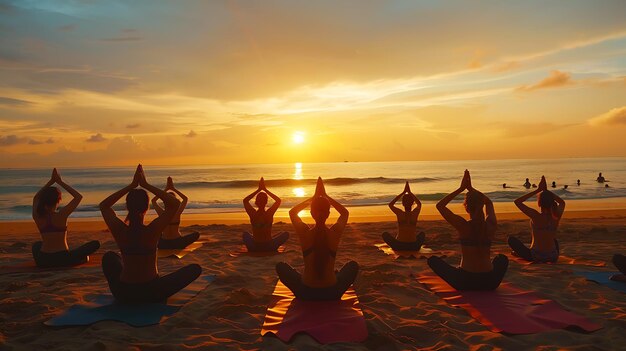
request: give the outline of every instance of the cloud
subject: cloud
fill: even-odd
[[[135,129],[140,127],[142,125],[139,123],[134,123],[132,124],[128,124],[127,123],[126,128],[131,129]]]
[[[197,135],[197,133],[192,130],[190,130],[189,133],[188,133],[183,136],[191,138],[193,137],[196,137]]]
[[[99,39],[100,41],[105,42],[125,42],[140,41],[144,39],[142,37],[134,36],[127,36],[125,37],[117,37],[103,38]]]
[[[0,136],[0,146],[10,146],[28,142],[28,138],[23,137],[19,137],[16,135],[8,135],[6,136]]]
[[[64,25],[57,28],[59,31],[68,32],[75,30],[77,26],[73,24],[66,24],[68,25]]]
[[[49,138],[45,141],[41,141],[28,137],[22,137],[12,134],[13,135],[0,136],[0,147],[7,146],[11,146],[21,144],[37,145],[44,144],[51,144],[55,142],[53,138]]]
[[[0,105],[13,106],[21,107],[30,105],[33,103],[32,102],[24,100],[17,99],[4,97],[0,97]]]
[[[573,84],[570,73],[555,70],[551,71],[550,75],[539,82],[535,84],[531,85],[525,85],[518,88],[517,90],[522,91],[532,91],[540,89],[549,88],[553,88]]]
[[[97,133],[97,134],[91,136],[87,139],[85,140],[88,142],[102,142],[107,140],[101,133]]]
[[[506,124],[500,124],[504,126],[503,133],[504,138],[519,138],[539,136],[559,131],[577,125],[575,124],[557,124],[548,122],[532,123],[512,123],[510,122]]]
[[[612,109],[604,114],[600,115],[589,120],[590,125],[626,125],[626,106],[621,107]]]

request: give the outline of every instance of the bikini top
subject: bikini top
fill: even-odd
[[[459,239],[460,244],[463,246],[484,247],[490,247],[491,245],[491,240],[487,238],[466,238],[464,239]]]
[[[490,247],[491,245],[491,241],[489,240],[485,240],[465,239],[460,239],[459,241],[462,246],[466,246],[483,247]]]
[[[398,224],[401,225],[412,225],[412,226],[417,224],[417,219],[413,220],[412,218],[407,219],[405,218],[403,219],[398,219]]]
[[[50,233],[55,233],[64,232],[67,230],[67,226],[63,227],[58,227],[52,223],[52,214],[48,214],[48,215],[46,223],[43,228],[40,228],[40,232],[41,234]]]
[[[123,255],[155,255],[157,248],[155,247],[148,247],[142,246],[139,240],[139,234],[130,233],[128,234],[132,236],[130,242],[135,242],[128,245],[120,245],[120,250]]]
[[[251,225],[255,228],[262,228],[267,226],[269,224],[265,222],[257,222]]]
[[[536,230],[552,231],[556,231],[558,223],[555,221],[548,221],[545,225],[541,226],[537,225],[534,226]]]

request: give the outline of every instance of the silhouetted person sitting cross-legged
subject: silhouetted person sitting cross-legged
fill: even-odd
[[[296,232],[299,237],[302,248],[304,263],[304,270],[301,274],[284,262],[277,263],[276,268],[280,281],[291,290],[298,299],[305,300],[339,300],[355,280],[359,268],[357,263],[353,261],[346,263],[339,272],[335,273],[334,268],[336,255],[340,240],[348,220],[349,213],[346,208],[326,194],[322,180],[319,178],[314,196],[293,207],[289,213]],[[314,226],[310,227],[302,221],[298,214],[310,205],[310,212],[315,222]],[[326,223],[330,213],[331,206],[340,213],[336,223],[329,228]]]
[[[272,234],[273,217],[281,203],[281,199],[267,189],[263,178],[261,178],[257,189],[246,197],[243,200],[244,207],[252,225],[252,235],[248,232],[243,232],[243,241],[249,252],[260,252],[275,251],[289,239],[289,232],[282,232],[272,239],[271,232]],[[268,194],[275,202],[267,210],[268,198]],[[256,196],[255,202],[257,210],[250,204],[250,200]]]
[[[422,205],[418,198],[412,193],[408,182],[406,182],[404,190],[389,203],[389,208],[393,211],[397,218],[398,228],[398,232],[397,237],[393,237],[390,233],[384,232],[382,236],[383,240],[393,249],[399,251],[419,251],[424,242],[425,238],[425,234],[421,232],[417,235],[417,221]],[[396,202],[402,197],[403,210],[395,206]],[[415,208],[412,207],[415,203]]]
[[[110,251],[105,254],[102,261],[102,268],[112,293],[116,300],[127,303],[150,302],[161,302],[187,286],[201,275],[202,268],[196,264],[190,264],[164,276],[159,276],[157,266],[157,246],[162,232],[171,222],[179,208],[180,202],[174,197],[148,183],[140,164],[135,173],[132,183],[111,195],[100,203],[100,210],[105,221],[121,252],[121,256],[115,252]],[[147,225],[144,224],[144,216],[149,207],[150,200],[146,189],[163,200],[165,211]],[[124,221],[120,220],[112,208],[125,194],[128,213]],[[139,185],[145,189],[136,189]]]
[[[428,264],[433,271],[454,288],[458,290],[494,290],[499,286],[508,268],[508,258],[500,253],[491,260],[490,253],[491,242],[495,235],[497,222],[493,204],[490,199],[472,187],[469,171],[466,170],[459,188],[439,201],[436,206],[443,217],[449,223],[458,231],[462,254],[460,267],[453,267],[439,257],[433,256],[428,259]],[[454,198],[467,189],[465,197],[464,206],[471,219],[467,221],[462,217],[453,213],[447,206]],[[482,209],[486,208],[486,217]]]

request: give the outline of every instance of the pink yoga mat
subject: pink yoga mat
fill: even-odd
[[[419,251],[402,251],[393,249],[385,243],[375,244],[378,249],[387,255],[394,257],[395,259],[402,258],[427,258],[434,255],[444,257],[446,257],[454,253],[451,251],[436,251],[425,246],[422,246]]]
[[[309,335],[320,343],[325,344],[341,342],[362,342],[367,338],[368,333],[364,317],[354,290],[351,286],[339,301],[303,301],[296,299],[291,291],[279,280],[272,295],[272,302],[268,308],[262,330],[261,335],[272,333],[284,342],[289,342],[296,333],[305,333]]]
[[[501,284],[499,288],[494,291],[457,291],[436,275],[431,273],[417,275],[418,281],[426,286],[453,306],[463,308],[474,318],[494,332],[499,332],[511,334],[530,334],[573,326],[577,326],[585,331],[590,332],[600,329],[602,326],[592,322],[586,318],[568,311],[552,300],[544,299],[532,292],[524,291],[514,287],[508,283]]]

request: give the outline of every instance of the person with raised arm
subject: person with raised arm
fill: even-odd
[[[266,188],[265,183],[263,178],[261,178],[257,189],[243,199],[243,204],[252,226],[252,235],[248,232],[243,232],[243,241],[249,252],[260,252],[275,251],[289,239],[289,232],[283,232],[272,238],[271,233],[273,222],[273,217],[281,203],[281,199]],[[267,210],[268,196],[272,198],[274,202]],[[251,199],[256,196],[255,200],[256,210],[250,203]]]
[[[508,243],[513,252],[513,254],[528,261],[537,262],[557,262],[559,255],[559,245],[556,236],[559,222],[564,212],[565,206],[565,201],[555,194],[547,189],[547,183],[543,175],[537,189],[516,199],[514,203],[524,214],[530,218],[531,231],[532,239],[530,248],[526,247],[520,240],[513,236],[508,237]],[[540,209],[540,212],[525,205],[524,202],[534,196],[537,196],[537,202]]]
[[[427,262],[431,269],[456,290],[494,290],[499,286],[508,268],[508,258],[500,253],[491,260],[491,243],[496,233],[497,223],[493,202],[486,196],[472,187],[470,173],[466,170],[459,188],[439,201],[436,206],[443,218],[458,231],[462,254],[460,267],[453,267],[437,256],[430,257]],[[460,194],[466,189],[464,205],[466,212],[470,215],[470,220],[466,220],[462,217],[453,213],[447,206],[455,197]]]
[[[79,192],[63,181],[56,168],[54,168],[50,180],[33,196],[32,211],[32,217],[38,228],[41,235],[42,241],[35,242],[32,246],[32,254],[37,267],[54,267],[79,265],[88,262],[89,256],[99,249],[100,243],[96,240],[86,243],[76,249],[70,250],[67,243],[67,220],[81,202],[82,196]],[[57,210],[62,198],[62,192],[56,187],[52,185],[56,183],[74,197],[67,205]]]
[[[184,288],[200,276],[202,269],[198,264],[191,264],[181,268],[174,272],[164,276],[159,276],[157,264],[157,247],[161,234],[177,213],[180,203],[175,197],[169,195],[164,191],[148,183],[141,165],[138,165],[131,184],[114,193],[101,202],[99,206],[104,219],[121,252],[121,256],[115,252],[109,251],[102,258],[102,268],[112,293],[116,300],[129,303],[150,302],[159,302],[164,301],[169,297]],[[164,212],[159,215],[147,225],[144,224],[144,217],[149,207],[149,197],[146,189],[164,201]],[[128,213],[124,222],[117,216],[112,207],[125,195]],[[145,189],[137,189],[138,185]]]
[[[310,198],[293,207],[289,212],[290,217],[301,244],[304,262],[304,270],[301,274],[284,262],[277,263],[276,268],[280,281],[291,290],[298,299],[305,300],[339,300],[354,281],[360,268],[354,260],[347,263],[336,274],[334,268],[337,251],[342,234],[347,224],[349,213],[346,208],[326,194],[323,182],[320,176],[317,182],[315,194]],[[302,221],[298,214],[310,206],[311,215],[316,223],[311,227]],[[328,228],[325,222],[329,217],[331,205],[340,214],[336,223]]]
[[[199,239],[199,233],[195,232],[182,236],[180,232],[181,215],[187,206],[188,200],[187,196],[176,188],[171,177],[167,177],[167,184],[164,190],[170,196],[176,197],[177,194],[182,200],[171,222],[166,227],[162,234],[158,244],[158,249],[183,249]],[[159,216],[166,211],[159,205],[158,200],[161,198],[157,195],[152,198],[152,205]]]
[[[407,180],[404,190],[389,203],[389,207],[396,216],[398,225],[398,232],[397,237],[393,237],[390,233],[384,231],[382,238],[392,249],[400,251],[419,251],[424,242],[425,238],[424,232],[417,233],[417,224],[418,218],[422,205],[416,195],[411,192],[408,181]],[[396,203],[401,197],[404,210],[395,206]],[[415,203],[415,208],[412,207]]]

